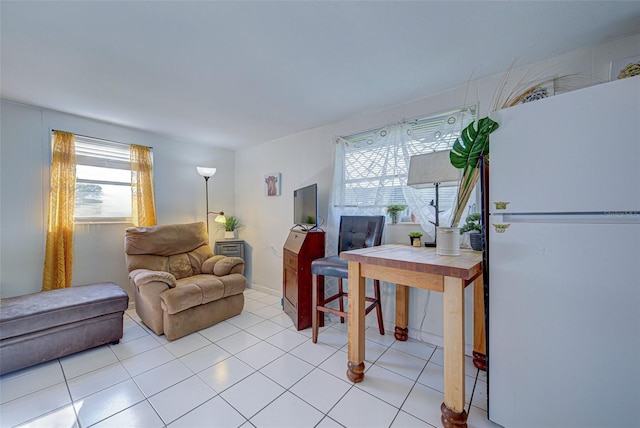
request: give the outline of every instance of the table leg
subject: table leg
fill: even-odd
[[[486,348],[484,308],[484,284],[483,277],[481,274],[474,282],[474,340],[473,363],[475,367],[486,372]]]
[[[443,313],[444,347],[444,401],[441,407],[442,416],[441,420],[444,428],[457,427],[466,427],[467,414],[464,409],[465,399],[465,355],[464,322],[464,285],[461,279],[448,277],[444,277]]]
[[[365,367],[364,363],[365,355],[365,290],[366,278],[361,276],[360,263],[349,261],[348,266],[348,358],[348,364],[347,377],[353,382],[359,382],[363,380]]]
[[[408,323],[409,301],[409,287],[404,285],[396,284],[396,322],[394,335],[397,340],[402,341],[406,341],[408,338]]]

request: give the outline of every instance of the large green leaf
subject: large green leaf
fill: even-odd
[[[488,116],[478,120],[478,126],[476,130],[474,121],[463,130],[461,135],[455,142],[450,153],[450,160],[452,165],[459,169],[474,168],[478,165],[478,161],[481,156],[486,156],[489,152],[489,134],[499,127],[498,123],[492,120]]]

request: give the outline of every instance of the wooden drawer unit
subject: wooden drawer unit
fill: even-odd
[[[216,255],[223,255],[233,257],[239,257],[245,259],[244,244],[244,240],[233,240],[219,240],[215,242],[215,251],[214,249]]]
[[[283,248],[283,309],[292,319],[298,331],[311,326],[311,300],[312,294],[311,271],[311,262],[316,259],[324,257],[325,247],[325,232],[318,232],[291,231]]]

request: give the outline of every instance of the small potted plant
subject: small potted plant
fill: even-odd
[[[225,239],[233,239],[237,238],[237,230],[243,226],[240,221],[238,217],[234,216],[227,216],[226,221],[224,226],[225,228]]]
[[[460,229],[460,234],[469,232],[470,242],[471,248],[480,252],[483,248],[482,240],[482,236],[481,213],[473,213],[467,216],[465,223]]]
[[[413,231],[408,234],[410,238],[411,245],[417,247],[421,247],[421,242],[422,232],[417,231]]]
[[[390,216],[392,225],[393,224],[397,224],[398,212],[404,211],[407,207],[408,206],[403,205],[391,204],[393,205],[388,205],[386,208],[386,213]]]

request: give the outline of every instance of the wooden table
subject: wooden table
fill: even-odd
[[[465,375],[464,290],[466,286],[475,281],[477,291],[482,289],[482,252],[462,249],[460,256],[438,256],[435,248],[415,247],[404,245],[383,245],[361,249],[341,252],[339,256],[349,262],[348,267],[348,364],[347,377],[355,383],[364,379],[365,339],[365,278],[372,278],[396,284],[396,324],[395,333],[396,339],[407,340],[409,286],[443,292],[444,366],[444,401],[441,406],[443,427],[466,426],[467,414],[464,409],[465,401]],[[473,349],[484,353],[484,335],[474,334],[473,338],[483,342]]]

